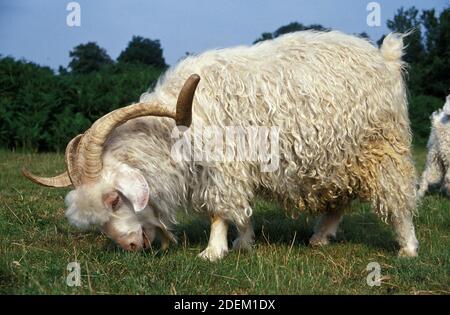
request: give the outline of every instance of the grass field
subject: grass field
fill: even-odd
[[[297,220],[289,219],[277,204],[263,200],[258,201],[255,214],[256,248],[250,253],[231,252],[223,261],[211,264],[195,257],[206,246],[209,228],[206,220],[198,216],[182,216],[176,232],[180,242],[164,254],[156,249],[140,253],[127,253],[119,249],[100,232],[93,230],[82,232],[70,226],[64,216],[64,199],[67,189],[51,189],[35,185],[20,176],[20,167],[26,166],[39,174],[55,174],[64,168],[62,155],[50,154],[28,154],[0,151],[0,293],[5,294],[206,294],[450,294],[450,288],[450,200],[440,194],[428,195],[420,206],[419,215],[415,220],[420,247],[419,259],[397,258],[397,246],[390,228],[373,215],[367,205],[355,202],[344,220],[336,242],[322,248],[310,248],[307,244],[315,219],[304,214]],[[67,263],[77,261],[81,267],[82,281],[79,287],[66,286]],[[368,286],[366,266],[371,262],[378,262],[381,266],[382,286]],[[425,155],[424,149],[415,151],[418,171],[422,171]]]

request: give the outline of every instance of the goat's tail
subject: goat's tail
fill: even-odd
[[[391,33],[387,35],[384,39],[382,44],[380,48],[380,51],[385,60],[391,62],[402,62],[401,59],[404,54],[404,48],[403,38],[411,34],[412,30],[404,34],[398,33]]]

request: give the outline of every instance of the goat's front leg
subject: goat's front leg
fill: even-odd
[[[199,257],[212,262],[222,259],[226,255],[228,251],[228,244],[227,240],[228,224],[224,219],[217,215],[213,215],[211,222],[211,227],[210,236],[207,248],[199,254]]]

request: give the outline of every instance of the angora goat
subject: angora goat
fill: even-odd
[[[427,146],[428,151],[425,169],[422,175],[419,191],[419,196],[423,197],[429,188],[431,186],[438,186],[450,196],[450,95],[448,95],[444,107],[440,110],[433,113],[431,119],[432,123],[432,127]]]
[[[176,210],[191,208],[208,214],[211,218],[210,243],[199,256],[212,261],[222,258],[228,252],[227,231],[229,222],[236,224],[239,235],[233,244],[234,248],[250,248],[254,238],[251,220],[252,202],[258,189],[271,192],[292,214],[305,209],[322,215],[310,244],[326,244],[335,233],[346,206],[355,198],[371,202],[374,211],[395,230],[400,247],[400,256],[416,256],[418,246],[412,218],[416,210],[416,176],[410,153],[411,139],[402,61],[403,43],[401,35],[392,34],[386,37],[380,50],[362,39],[337,32],[319,32],[305,31],[290,34],[251,46],[209,51],[199,55],[188,57],[172,68],[161,78],[153,91],[142,95],[140,103],[119,109],[102,117],[85,133],[74,138],[66,149],[67,172],[52,178],[38,177],[24,170],[25,175],[37,183],[57,187],[72,185],[76,188],[66,196],[68,220],[77,226],[100,225],[107,234],[126,250],[137,250],[147,246],[159,234],[165,247],[174,238],[170,230],[176,220]],[[174,147],[184,138],[189,152],[189,144],[209,134],[202,131],[203,126],[223,130],[227,128],[275,128],[279,133],[261,133],[260,141],[265,148],[276,148],[265,162],[274,167],[262,169],[260,160],[241,154],[243,158],[227,160],[196,158],[176,158]],[[230,140],[226,149],[239,151],[238,144]],[[197,153],[207,149],[197,145]],[[242,139],[250,139],[248,133]]]

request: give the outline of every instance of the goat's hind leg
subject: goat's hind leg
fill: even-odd
[[[415,177],[413,164],[408,157],[400,156],[396,162],[392,160],[385,160],[383,164],[383,170],[380,174],[378,190],[374,195],[372,201],[377,213],[388,218],[388,221],[393,228],[400,247],[399,256],[409,257],[413,257],[417,256],[418,248],[418,241],[415,234],[415,229],[413,223],[413,215],[417,206],[417,199],[415,183]]]
[[[255,237],[252,223],[250,218],[247,220],[242,224],[237,226],[238,233],[238,237],[233,241],[233,250],[251,250],[254,243],[254,237]]]
[[[330,238],[336,238],[336,233],[339,225],[342,220],[344,207],[340,207],[336,209],[330,209],[320,217],[314,229],[314,233],[310,239],[308,243],[312,246],[326,245],[329,244]]]

